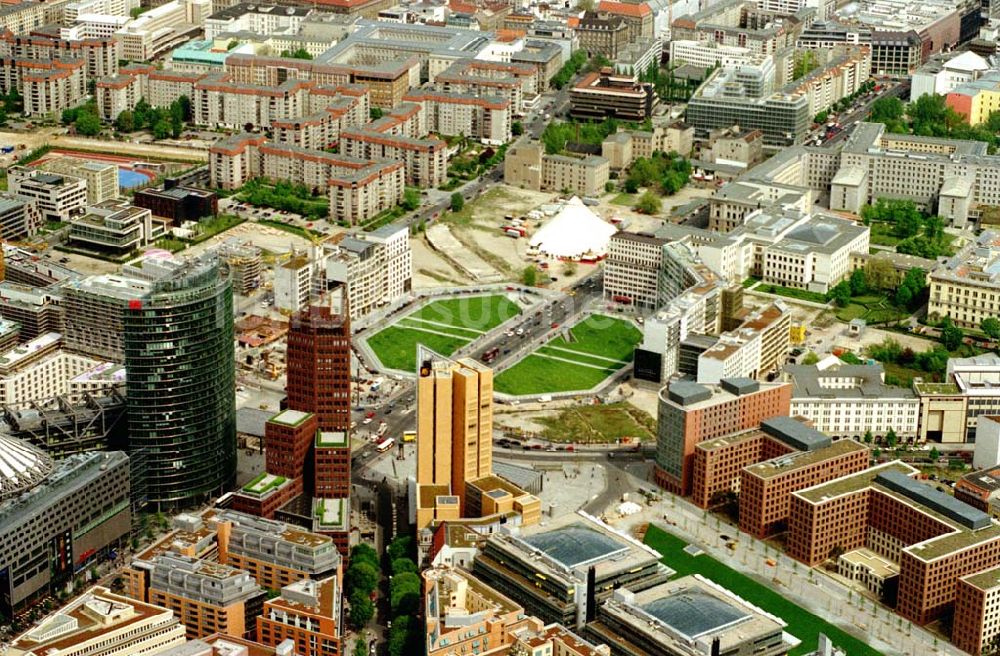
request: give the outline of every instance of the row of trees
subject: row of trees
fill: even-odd
[[[388,648],[389,656],[403,656],[423,652],[424,628],[419,618],[422,595],[422,584],[414,557],[415,547],[412,536],[398,536],[388,545],[386,553],[392,575],[389,586],[389,598],[392,621],[388,639]]]
[[[617,132],[620,124],[617,120],[609,118],[599,122],[572,122],[552,121],[547,124],[541,136],[541,140],[548,154],[559,154],[565,150],[567,143],[571,142],[597,146],[601,144],[606,137]]]
[[[86,136],[95,136],[100,133],[102,126],[95,100],[90,100],[82,105],[64,110],[61,116],[61,122],[65,125],[73,125],[77,133]]]
[[[352,627],[360,631],[374,618],[375,609],[373,598],[381,577],[381,571],[377,554],[373,548],[366,544],[358,544],[351,549],[350,565],[344,574],[344,594],[350,605],[348,621]]]
[[[284,181],[277,181],[272,184],[260,179],[254,179],[247,182],[240,191],[238,197],[242,200],[256,206],[265,207],[292,212],[305,217],[318,220],[327,217],[329,213],[328,201],[320,195],[317,189],[310,190],[307,186]]]
[[[652,84],[659,98],[664,102],[681,101],[688,101],[701,81],[684,78],[676,78],[672,68],[668,69],[661,68],[657,62],[649,66],[646,71],[639,74],[640,81]]]
[[[563,65],[550,82],[552,87],[556,89],[561,89],[568,84],[577,73],[587,62],[587,51],[580,49],[573,53],[567,62]]]

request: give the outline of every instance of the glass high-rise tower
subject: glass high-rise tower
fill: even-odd
[[[233,487],[236,473],[235,400],[235,363],[232,289],[228,277],[221,276],[218,261],[214,256],[185,260],[145,258],[139,265],[124,268],[123,275],[132,279],[136,293],[127,301],[123,318],[124,347],[127,376],[129,449],[143,451],[146,459],[146,485],[149,503],[163,509],[175,509],[198,504]]]

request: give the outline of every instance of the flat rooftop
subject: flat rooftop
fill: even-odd
[[[810,451],[799,451],[745,467],[746,472],[760,478],[768,479],[785,474],[852,453],[869,450],[865,446],[853,440],[843,439],[828,446]]]
[[[310,415],[310,413],[296,410],[286,410],[274,416],[269,421],[271,422],[288,426],[297,426],[304,422]]]
[[[573,568],[599,560],[610,558],[628,551],[628,547],[607,534],[599,531],[581,522],[554,529],[547,532],[523,538],[525,542],[546,554],[567,568]]]

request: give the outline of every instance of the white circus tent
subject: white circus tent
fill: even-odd
[[[600,218],[575,195],[563,207],[556,215],[532,236],[529,246],[550,257],[575,259],[584,258],[602,258],[606,255],[610,237],[617,231],[616,227]]]

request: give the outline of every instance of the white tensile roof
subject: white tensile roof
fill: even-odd
[[[553,257],[577,258],[586,256],[599,257],[605,256],[610,237],[617,232],[617,228],[599,217],[586,206],[582,202],[578,197],[572,197],[557,215],[542,227],[530,240],[530,246],[536,248],[541,252]]]

